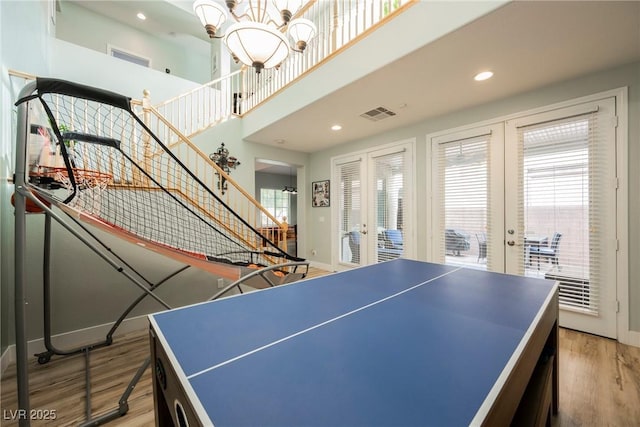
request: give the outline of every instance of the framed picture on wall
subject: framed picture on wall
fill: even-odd
[[[312,207],[326,207],[330,206],[330,180],[324,180],[322,181],[318,181],[312,182]]]

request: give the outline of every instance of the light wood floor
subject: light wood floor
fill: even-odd
[[[640,348],[623,345],[611,340],[561,328],[559,337],[560,385],[560,413],[554,424],[565,427],[580,426],[640,426]],[[30,401],[32,409],[56,410],[57,419],[53,422],[32,422],[32,426],[58,426],[77,425],[85,420],[85,359],[83,354],[64,358],[54,357],[49,364],[39,365],[33,357],[30,361]],[[112,346],[95,350],[91,353],[92,409],[94,416],[113,409],[128,383],[149,352],[148,336],[145,330],[120,337]],[[125,416],[106,424],[112,426],[150,426],[154,424],[151,372],[147,370],[129,399],[129,411]],[[15,366],[10,366],[1,378],[1,426],[16,426],[16,422],[8,420],[10,411],[17,409]]]

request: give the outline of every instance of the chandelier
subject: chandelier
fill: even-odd
[[[230,174],[230,169],[234,169],[240,165],[240,161],[235,157],[229,156],[229,152],[224,143],[221,143],[221,146],[214,152],[209,155],[209,158],[221,168],[226,174]],[[226,178],[216,171],[215,173],[218,177],[218,189],[220,189],[223,195],[227,189],[227,185]]]
[[[316,32],[316,26],[310,20],[302,18],[291,19],[302,6],[302,0],[225,0],[226,8],[214,0],[196,0],[193,5],[194,10],[208,34],[210,38],[223,38],[225,44],[235,60],[252,67],[259,73],[264,69],[277,67],[288,57],[290,49],[302,53],[309,42],[314,36]],[[216,34],[227,19],[228,12],[236,22],[228,28],[224,36]],[[289,40],[281,30],[285,28],[294,45],[290,46]]]
[[[290,172],[289,176],[290,180],[290,184],[292,185],[287,186],[286,184],[284,188],[282,191],[283,193],[292,194],[297,194],[297,189],[294,185],[293,187],[293,175],[291,171],[292,170],[290,167]]]

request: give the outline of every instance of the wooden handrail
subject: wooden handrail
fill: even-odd
[[[8,69],[8,74],[11,76],[19,77],[28,80],[34,80],[38,77],[35,75],[11,69]]]
[[[146,110],[151,112],[165,125],[180,138],[183,144],[187,145],[192,150],[219,174],[223,178],[230,184],[252,204],[263,213],[276,225],[280,228],[283,228],[283,224],[268,211],[249,193],[241,186],[228,174],[214,162],[197,146],[187,137],[165,118],[151,105],[142,107]]]

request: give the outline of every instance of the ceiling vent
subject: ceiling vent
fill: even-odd
[[[381,106],[366,112],[360,115],[362,117],[369,120],[374,121],[379,121],[386,118],[391,117],[396,115],[396,113],[386,108]]]

